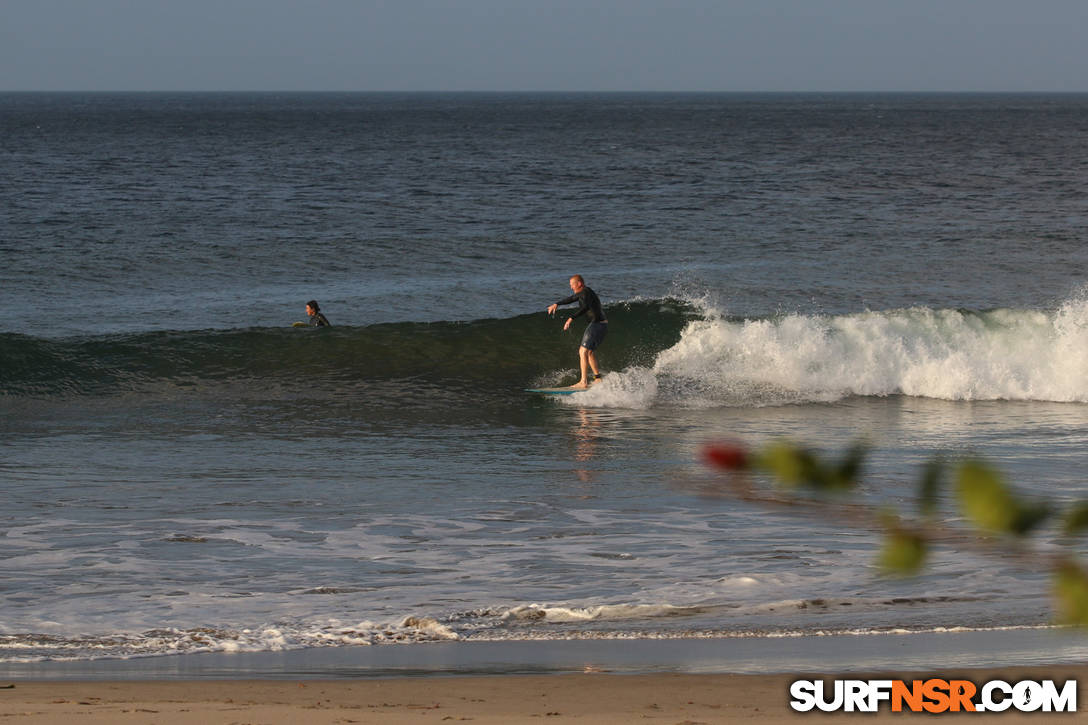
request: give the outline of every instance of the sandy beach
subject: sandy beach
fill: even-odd
[[[642,722],[675,725],[745,722],[774,724],[816,717],[822,723],[912,717],[883,710],[876,715],[858,713],[818,714],[792,712],[789,706],[789,685],[797,675],[672,674],[614,675],[590,672],[570,675],[396,678],[372,680],[269,681],[265,680],[0,682],[0,716],[13,723],[160,723],[166,725],[194,723],[383,723],[388,724],[464,722],[506,724],[531,723],[591,723],[607,725]],[[1057,666],[939,672],[940,677],[956,677],[978,682],[992,680],[1079,680],[1081,690],[1088,679],[1088,666]],[[1038,723],[1042,717],[1079,722],[1088,708],[1081,702],[1078,712],[1048,715],[1014,713],[972,714],[971,723]],[[877,673],[872,677],[933,677],[935,672],[921,673]],[[946,713],[944,717],[966,717],[967,713]]]

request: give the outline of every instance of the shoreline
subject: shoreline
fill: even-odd
[[[756,637],[672,639],[589,639],[433,642],[309,648],[255,652],[210,652],[95,660],[0,663],[0,681],[118,680],[313,679],[365,679],[407,677],[506,675],[558,675],[591,672],[631,675],[676,673],[693,674],[762,674],[907,670],[921,671],[935,667],[978,668],[1017,666],[1047,666],[1088,663],[1088,633],[1053,626],[940,632],[903,632]]]
[[[157,723],[164,725],[255,722],[266,723],[385,723],[391,725],[427,722],[464,722],[518,725],[543,722],[618,725],[635,722],[690,725],[743,722],[778,724],[815,716],[822,722],[850,722],[899,718],[911,715],[891,712],[887,705],[876,713],[798,713],[789,708],[789,686],[797,675],[691,674],[611,675],[594,674],[478,676],[290,681],[253,680],[20,682],[0,685],[0,716],[23,724],[64,725],[71,723]],[[1078,694],[1088,682],[1088,665],[1068,665],[905,672],[873,672],[868,677],[904,679],[955,678],[980,683],[992,680],[1078,680]],[[971,723],[1038,723],[1040,714],[1011,712],[991,714],[972,713]],[[1088,709],[1079,696],[1077,713],[1051,714],[1050,718],[1073,720]]]
[[[84,662],[0,666],[0,716],[25,725],[144,723],[183,725],[213,723],[383,723],[389,725],[434,722],[517,725],[536,723],[651,724],[792,723],[808,717],[834,723],[905,716],[884,708],[876,713],[798,713],[789,707],[791,681],[831,677],[850,679],[966,679],[979,684],[991,680],[1078,680],[1078,714],[1088,713],[1088,633],[1048,628],[987,631],[686,640],[584,640],[397,644],[252,653],[212,653]],[[1038,723],[1039,713],[974,713],[971,723]],[[1074,712],[1050,715],[1073,722]]]

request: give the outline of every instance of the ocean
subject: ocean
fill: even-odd
[[[875,565],[882,532],[715,494],[720,477],[700,460],[706,443],[734,439],[754,448],[785,437],[835,457],[862,439],[871,447],[854,501],[911,512],[919,474],[929,459],[983,457],[1025,496],[1065,505],[1084,498],[1088,401],[1088,96],[921,94],[60,94],[0,93],[0,497],[0,667],[175,657],[296,651],[427,653],[427,646],[506,642],[723,642],[750,654],[792,638],[952,637],[956,634],[1046,630],[1053,620],[1050,577],[1037,566],[941,547],[919,577],[885,578]],[[578,272],[602,298],[611,329],[598,354],[607,376],[590,391],[560,401],[525,393],[523,388],[574,382],[582,319],[568,332],[545,311]],[[1040,553],[1085,548],[1049,527],[1033,542]],[[309,299],[318,300],[331,328],[295,328]],[[946,492],[937,516],[954,526],[960,515]]]

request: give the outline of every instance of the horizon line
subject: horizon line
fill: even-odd
[[[1088,90],[1037,90],[1009,89],[999,90],[957,89],[818,89],[796,90],[740,89],[726,90],[692,89],[674,90],[652,89],[384,89],[221,89],[186,88],[182,89],[102,89],[70,89],[0,89],[0,93],[236,93],[332,93],[355,94],[658,94],[703,94],[707,95],[744,94],[907,94],[919,95],[924,94],[1030,95],[1034,94],[1061,95],[1088,94]]]

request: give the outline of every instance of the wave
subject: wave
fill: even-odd
[[[256,395],[274,395],[283,390],[325,388],[342,393],[380,381],[521,387],[543,376],[569,374],[577,360],[578,332],[561,330],[563,317],[551,319],[542,313],[467,322],[391,323],[360,327],[304,328],[259,328],[147,333],[55,339],[0,333],[0,396],[53,396],[137,392],[173,388],[194,391],[227,383],[241,384]],[[622,367],[650,363],[657,352],[676,343],[686,322],[698,316],[694,308],[676,300],[631,301],[609,307],[614,331],[609,341],[613,364]]]
[[[71,662],[207,653],[275,652],[315,648],[421,644],[439,642],[478,642],[615,640],[775,639],[792,637],[936,634],[1055,629],[1054,625],[1043,623],[1002,623],[958,624],[960,608],[946,618],[949,624],[904,619],[893,624],[865,625],[846,619],[825,620],[819,615],[835,608],[899,610],[939,604],[970,606],[974,598],[921,597],[910,599],[873,598],[815,599],[765,603],[751,608],[733,605],[677,606],[666,604],[622,604],[581,607],[530,604],[457,613],[438,617],[409,615],[378,622],[369,620],[346,622],[336,619],[282,621],[249,627],[199,626],[185,628],[163,627],[150,630],[71,635],[35,633],[0,633],[0,665],[46,662]],[[793,614],[811,612],[809,619],[794,617],[787,621],[749,621],[749,616],[760,611],[787,610]],[[723,614],[727,616],[698,620],[701,615]],[[932,619],[934,610],[926,608],[923,619]]]
[[[1054,310],[1001,309],[986,311],[916,308],[837,315],[788,314],[756,319],[732,318],[688,302],[668,299],[632,301],[609,306],[610,331],[600,359],[611,372],[602,383],[567,404],[630,407],[673,405],[693,407],[769,405],[840,400],[847,397],[904,395],[953,400],[1016,400],[1088,402],[1088,299],[1073,299]],[[0,335],[0,396],[53,396],[134,392],[167,388],[195,391],[227,382],[239,385],[254,395],[279,395],[282,391],[327,389],[342,394],[379,382],[407,382],[473,389],[573,383],[578,332],[562,332],[560,321],[539,314],[466,322],[402,323],[320,329],[260,328],[49,339],[13,334]]]
[[[1053,311],[1002,309],[986,311],[916,308],[832,316],[791,314],[772,318],[739,320],[708,314],[685,325],[678,342],[657,355],[653,365],[633,368],[606,379],[604,384],[579,397],[578,404],[641,407],[662,404],[693,406],[751,406],[811,402],[831,402],[854,396],[882,396],[901,395],[963,401],[992,400],[1088,402],[1088,300],[1072,300]]]

